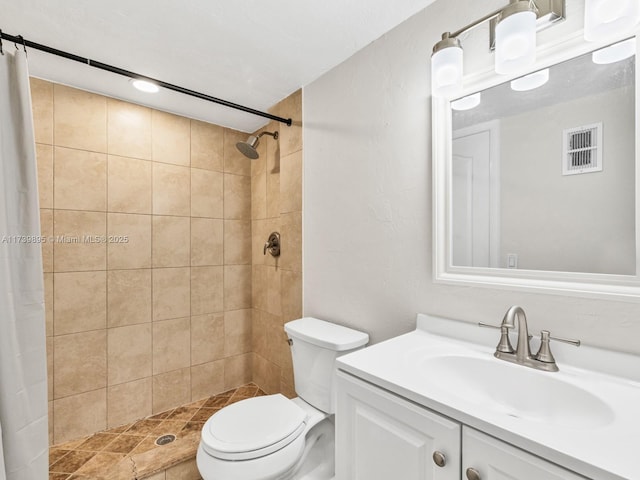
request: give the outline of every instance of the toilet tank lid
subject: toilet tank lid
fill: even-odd
[[[369,334],[346,327],[311,317],[307,317],[289,322],[284,325],[284,329],[289,336],[294,339],[299,339],[324,348],[336,351],[343,351],[353,349],[367,344],[369,340]]]

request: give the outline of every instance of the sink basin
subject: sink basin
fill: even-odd
[[[437,382],[437,387],[479,407],[500,414],[524,420],[580,429],[590,429],[607,425],[613,421],[614,414],[611,408],[596,395],[562,378],[561,374],[537,371],[520,365],[514,365],[492,357],[488,358],[460,355],[441,355],[422,359],[422,370],[431,382]]]

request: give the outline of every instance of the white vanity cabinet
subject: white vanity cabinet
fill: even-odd
[[[461,425],[391,393],[339,372],[338,376],[336,428],[336,480],[460,480],[461,451],[460,447]],[[432,455],[436,451],[443,455],[445,465],[440,467],[435,464]]]
[[[504,480],[508,479],[527,480],[585,480],[585,477],[576,474],[524,451],[471,428],[464,426],[462,440],[462,457],[463,479],[474,480]],[[468,469],[474,469],[480,476],[476,478],[472,472],[467,473]]]
[[[336,480],[581,480],[585,478],[538,457],[448,418],[392,393],[338,370],[337,389],[336,441]],[[438,466],[435,462],[444,458],[444,466]],[[434,458],[435,451],[443,456]]]

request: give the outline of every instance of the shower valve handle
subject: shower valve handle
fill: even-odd
[[[274,257],[278,257],[280,254],[280,234],[277,232],[272,232],[269,237],[268,240],[264,245],[263,251],[263,255],[266,255],[267,251]]]

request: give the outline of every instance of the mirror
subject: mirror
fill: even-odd
[[[635,42],[635,38],[619,42],[608,48],[573,56],[514,80],[489,86],[434,109],[434,184],[437,196],[435,272],[436,280],[472,282],[528,287],[543,288],[613,292],[611,285],[638,288],[638,239],[636,233],[636,103]],[[436,118],[447,121],[445,131],[435,124]]]

